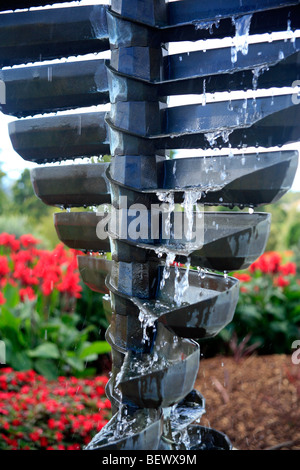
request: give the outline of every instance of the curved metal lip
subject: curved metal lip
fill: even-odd
[[[186,122],[184,130],[168,128],[152,134],[138,133],[138,130],[131,129],[127,127],[121,127],[113,122],[110,114],[106,113],[105,121],[108,126],[115,131],[131,137],[143,139],[150,143],[157,144],[157,149],[159,149],[159,142],[163,140],[186,137],[193,137],[198,135],[204,138],[205,134],[213,132],[217,130],[227,132],[231,134],[255,128],[255,126],[263,125],[276,114],[280,116],[292,108],[299,109],[298,104],[290,103],[288,107],[287,105],[281,108],[260,114],[252,113],[252,120],[250,117],[248,122],[223,126],[219,126],[212,129],[210,124],[200,130],[198,126],[191,130],[191,124]],[[166,113],[170,112],[175,113],[179,110],[182,112],[185,107],[188,115],[190,110],[201,106],[198,104],[189,104],[166,109]],[[216,101],[209,104],[212,114],[216,112],[214,108],[217,106],[224,107],[228,105],[221,101]],[[288,102],[289,95],[275,95],[274,100],[279,102],[284,101]],[[265,104],[268,97],[263,96],[256,98],[257,105]],[[236,98],[234,101],[241,109],[244,101],[240,98]],[[285,141],[280,145],[296,142],[296,140],[291,140]],[[167,117],[165,121],[170,123],[171,119]],[[172,148],[177,149],[176,142]],[[269,148],[276,146],[269,144]],[[177,122],[181,120],[178,117]],[[248,145],[252,146],[250,142]]]
[[[132,443],[136,438],[141,437],[151,430],[151,428],[157,429],[160,436],[158,437],[158,441],[162,433],[163,414],[161,409],[156,410],[156,409],[144,409],[135,411],[132,418],[133,422],[136,422],[136,414],[144,415],[148,415],[149,420],[149,416],[152,422],[144,427],[140,426],[141,429],[135,430],[137,431],[129,436],[126,436],[114,439],[115,432],[114,428],[118,419],[118,411],[111,419],[92,440],[85,449],[88,450],[100,450],[125,448],[121,445],[125,443],[125,447],[130,446],[126,449],[129,450]],[[104,434],[102,440],[104,440],[103,444],[98,445],[97,441],[101,443],[101,439],[101,434]],[[105,434],[106,433],[112,436],[109,439],[105,438]],[[145,423],[145,417],[144,420]]]
[[[91,164],[63,165],[35,168],[31,170],[31,180],[36,196],[41,199],[44,203],[52,206],[77,207],[92,205],[95,201],[98,204],[110,203],[111,198],[108,189],[108,182],[105,175],[105,171],[109,163],[104,162],[100,162],[96,164]]]
[[[206,401],[202,394],[197,390],[193,389],[192,391],[172,408],[170,418],[171,429],[173,434],[179,433],[193,423],[196,419],[200,419],[205,412],[205,405]],[[113,393],[113,378],[112,376],[106,385],[105,392],[110,401],[113,401],[116,407],[120,407],[122,403]],[[186,411],[191,409],[192,413],[187,415]]]
[[[163,324],[180,337],[185,338],[195,338],[203,340],[214,336],[232,320],[239,295],[239,281],[233,277],[229,277],[225,278],[221,275],[212,273],[206,273],[204,283],[206,283],[206,289],[214,290],[215,294],[211,293],[206,297],[187,304],[186,302],[179,306],[172,305],[172,300],[173,296],[172,291],[168,294],[167,299],[163,295],[159,296],[160,290],[153,301],[157,300],[161,301],[165,304],[171,303],[169,308],[167,307],[157,314],[154,324]],[[136,307],[136,316],[139,316],[140,306],[146,299],[139,299],[128,295],[119,291],[111,285],[108,274],[106,281],[106,285],[113,296],[122,298],[131,305]],[[199,276],[197,271],[189,271],[189,283],[191,283],[191,279],[195,278],[197,282],[197,287],[200,283]],[[110,326],[110,331],[108,331],[108,342],[114,343]],[[226,312],[222,311],[221,300],[226,303],[227,307]],[[168,282],[171,279],[167,279],[165,289],[168,290]],[[189,290],[187,290],[184,296],[189,297]],[[127,315],[134,315],[133,309]],[[118,344],[117,349],[118,347],[121,353],[122,347]],[[180,269],[181,274],[185,272],[185,269]],[[121,334],[122,342],[126,341]],[[201,286],[199,285],[199,295],[201,291]],[[148,308],[151,313],[151,303]],[[207,281],[211,279],[211,284]],[[216,287],[220,287],[218,291]]]
[[[95,252],[110,252],[110,244],[108,239],[101,240],[96,234],[96,230],[97,222],[101,220],[96,212],[78,211],[74,212],[58,212],[54,214],[54,223],[57,233],[59,239],[70,248]],[[80,241],[77,234],[76,238],[71,230],[67,228],[74,226],[78,232],[79,231],[82,236]],[[66,226],[68,233],[63,233]],[[104,213],[102,218],[108,214]],[[91,238],[87,238],[88,235]]]
[[[122,354],[125,356],[128,351],[127,349],[122,347],[119,345],[115,344],[112,338],[111,331],[111,326],[110,324],[106,331],[105,335],[105,339],[109,344],[113,350],[117,351],[117,352]]]
[[[126,351],[122,366],[119,371],[120,375],[118,379],[117,387],[121,392],[126,401],[139,407],[146,408],[168,407],[182,400],[193,388],[199,366],[200,350],[199,344],[192,340],[179,338],[176,344],[172,348],[174,335],[169,329],[160,324],[157,328],[157,333],[155,342],[153,346],[152,355],[154,360],[154,351],[157,356],[158,362],[148,364],[145,370],[132,370],[131,366],[132,362],[132,351]],[[174,392],[167,395],[162,390],[170,386],[170,381],[174,380],[174,377],[181,381],[181,385],[174,395]],[[152,382],[151,393],[145,396],[144,389],[144,384],[150,380]],[[147,353],[138,354],[139,359],[143,364],[143,360],[152,357]],[[162,339],[164,343],[163,354],[159,345]],[[135,357],[134,365],[138,365],[138,359]],[[117,351],[123,348],[116,347]],[[112,341],[111,336],[108,340]]]
[[[213,301],[222,294],[226,294],[238,286],[239,286],[240,281],[232,276],[228,276],[225,281],[223,275],[207,272],[209,273],[205,273],[205,278],[211,278],[216,281],[220,280],[224,284],[226,283],[223,290],[217,291],[216,289],[216,294],[209,297],[209,299],[200,301],[194,304],[191,304],[187,306],[185,305],[173,308],[172,310],[168,310],[160,315],[157,320],[159,322],[160,317],[166,315],[181,311],[187,308],[195,308],[199,304]],[[123,293],[121,292],[111,285],[108,274],[106,278],[106,285],[110,292],[131,302],[134,304],[134,300],[142,301],[146,299],[139,299]],[[189,273],[189,277],[193,275],[199,279],[198,271],[191,270]],[[183,273],[187,270],[184,268],[179,268],[179,272]],[[156,296],[156,300],[161,297]],[[171,269],[175,269],[172,266]]]
[[[241,228],[250,228],[256,225],[261,221],[271,219],[271,215],[264,212],[255,212],[252,214],[241,212],[235,212],[221,211],[217,212],[209,211],[199,213],[194,212],[195,215],[200,214],[204,214],[205,224],[206,229],[211,218],[211,223],[213,223],[214,219],[218,219],[219,226],[223,218],[228,217],[234,219],[238,222],[242,221],[247,223]],[[75,211],[77,212],[67,212],[55,213],[54,216],[55,222],[60,222],[62,226],[75,224],[79,219],[81,223],[79,224],[84,231],[84,224],[92,226],[86,222],[92,222],[92,218],[96,220],[97,214],[94,212]],[[127,244],[147,249],[157,250],[160,246],[161,243],[153,244],[149,244],[138,241],[134,242],[127,239],[117,239]],[[236,230],[232,229],[233,223],[225,227],[232,231],[232,233],[226,234],[222,237],[214,238],[217,240],[222,238],[226,238],[226,236],[237,234]],[[165,244],[167,251],[172,251],[172,246]],[[90,249],[87,245],[84,249],[91,251],[98,251],[97,249]],[[116,237],[116,234],[111,231],[107,234]],[[221,230],[216,229],[214,233],[220,234]],[[197,247],[196,245],[190,252],[194,251]],[[182,250],[177,250],[178,254],[182,253]],[[98,239],[101,243],[103,247],[103,240]],[[104,250],[100,248],[99,248],[99,252]],[[95,230],[95,239],[97,239],[96,234]],[[210,243],[215,240],[211,240],[208,242]]]
[[[194,356],[199,354],[200,349],[199,344],[195,341],[191,339],[179,338],[182,346],[184,346],[187,350],[191,349],[191,352],[187,351],[186,359],[180,359],[175,363],[171,367],[177,366],[179,362],[186,361],[190,358]],[[118,352],[125,355],[125,359],[132,351],[126,349],[114,343],[111,333],[111,326],[109,326],[106,332],[105,338],[112,348]],[[128,380],[136,380],[142,377],[151,376],[156,372],[167,372],[170,370],[170,366],[165,366],[160,369],[155,371],[150,371],[144,374],[133,376]],[[161,324],[160,325],[160,331],[163,331],[169,338],[169,339],[174,337],[172,331],[167,327]],[[148,356],[148,353],[140,353],[141,356]],[[118,383],[122,384],[122,380]]]
[[[111,197],[108,188],[108,184],[113,184],[133,193],[137,193],[153,195],[159,192],[172,192],[175,194],[181,194],[185,191],[193,190],[205,193],[211,193],[223,191],[234,182],[240,179],[258,171],[268,171],[269,168],[274,168],[283,163],[298,159],[298,151],[276,151],[271,154],[274,154],[275,162],[268,161],[266,165],[260,163],[258,168],[254,168],[246,163],[257,154],[248,154],[245,163],[238,169],[234,169],[234,175],[229,180],[224,182],[220,179],[219,183],[213,187],[198,184],[189,184],[176,186],[176,181],[162,188],[152,189],[138,189],[119,182],[111,177],[110,171],[108,162],[100,162],[96,164],[91,164],[85,163],[73,165],[60,165],[47,167],[35,168],[31,170],[31,177],[36,195],[45,203],[53,206],[79,207],[94,204],[110,203]],[[99,178],[103,180],[101,191],[93,190],[93,194],[89,194],[90,188],[86,190],[87,196],[85,196],[84,185],[82,183],[89,179],[88,174],[93,170],[104,175],[99,174]],[[41,183],[46,180],[53,180],[57,181],[58,176],[60,179],[65,178],[66,186],[61,188],[61,193],[57,191],[57,184],[54,192],[49,189],[43,193],[40,187]],[[167,160],[164,163],[164,171],[173,175],[173,165],[182,164],[182,159]],[[240,159],[242,155],[236,154],[231,158],[224,154],[217,157],[217,165],[221,164],[226,158],[226,164]],[[209,161],[210,158],[215,158],[213,156],[186,158],[184,163],[194,162],[195,164],[201,161]],[[205,171],[201,169],[196,169],[199,174],[199,181],[203,181],[203,177],[206,176]],[[261,152],[259,163],[269,156],[271,152]],[[277,192],[283,191],[287,191],[289,187],[281,186],[280,188],[276,188]],[[70,181],[76,177],[73,189]],[[203,198],[202,201],[204,205],[208,204]],[[77,194],[80,187],[81,194]],[[96,175],[92,175],[94,180]],[[170,167],[169,171],[166,169]],[[261,189],[257,187],[256,190]]]
[[[134,193],[151,194],[155,194],[159,192],[164,192],[183,193],[184,191],[195,190],[206,193],[218,192],[224,190],[235,181],[241,178],[260,171],[267,171],[271,167],[275,167],[285,162],[292,161],[293,159],[298,160],[298,150],[292,150],[280,151],[271,151],[259,152],[259,161],[255,166],[247,164],[250,159],[257,158],[257,154],[253,153],[245,155],[245,163],[238,168],[228,169],[228,163],[233,164],[234,161],[241,161],[243,154],[233,154],[231,158],[229,155],[216,155],[199,156],[184,158],[175,158],[171,160],[166,160],[162,162],[163,167],[166,174],[171,172],[167,167],[172,167],[172,176],[173,174],[173,165],[179,164],[187,164],[191,162],[194,164],[201,162],[208,162],[215,157],[218,164],[223,162],[227,164],[226,172],[233,171],[238,174],[224,181],[220,179],[219,183],[211,187],[202,183],[207,177],[205,170],[199,169],[196,170],[199,175],[199,183],[190,185],[188,181],[186,186],[178,185],[180,186],[164,186],[160,188],[151,189],[137,188],[129,186],[116,180],[110,175],[110,166],[105,170],[106,177],[109,183],[118,186]],[[271,161],[264,165],[264,158],[266,161],[268,157],[274,157],[275,161]],[[278,191],[283,190],[288,190],[288,188],[278,188]],[[205,199],[201,201],[205,205]],[[254,188],[257,190],[260,188]],[[295,170],[296,173],[296,165]]]
[[[188,255],[202,248],[205,250],[205,246],[214,242],[233,236],[238,236],[240,232],[256,227],[261,222],[271,222],[271,214],[263,212],[255,212],[251,214],[243,212],[213,211],[209,211],[199,212],[193,211],[193,221],[197,217],[203,216],[204,220],[204,238],[200,243],[200,245],[192,241],[181,241],[180,243],[181,247],[170,239],[162,239],[154,242],[150,239],[149,243],[141,241],[135,241],[128,239],[122,239],[118,238],[117,234],[109,230],[109,235],[123,242],[136,248],[141,248],[163,253],[166,252],[172,252],[178,255]],[[227,217],[236,220],[238,226],[236,230],[234,222],[228,223],[223,227],[221,226],[222,220]],[[215,228],[211,234],[210,232],[210,240],[205,243],[205,233],[208,228],[208,224],[212,230],[213,226],[215,222]],[[222,236],[222,228],[227,231]],[[267,242],[268,232],[266,232],[266,240]],[[240,228],[239,225],[242,222],[244,223]],[[211,238],[214,234],[216,238]]]
[[[212,428],[210,428],[196,424],[192,424],[187,427],[187,433],[193,437],[193,433],[197,433],[201,439],[198,444],[199,448],[197,449],[197,442],[186,450],[232,450],[232,445],[227,435],[223,433]],[[212,449],[201,449],[201,446],[203,438],[206,434],[213,437],[214,440],[218,438],[220,445],[213,444]]]
[[[104,294],[108,294],[109,292],[105,282],[101,285],[97,282],[98,280],[96,279],[97,273],[101,274],[99,269],[101,265],[101,267],[105,273],[105,277],[111,271],[111,267],[112,261],[106,259],[85,255],[78,255],[77,258],[78,264],[78,268],[82,279],[85,284],[92,290]],[[94,279],[88,278],[89,273],[96,277]]]

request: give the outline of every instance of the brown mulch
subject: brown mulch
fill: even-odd
[[[206,400],[206,413],[201,420],[202,425],[209,426],[227,434],[234,447],[240,450],[256,450],[279,449],[300,450],[300,365],[292,365],[291,356],[281,355],[272,355],[268,356],[252,356],[236,362],[232,357],[217,357],[209,359],[202,359],[195,386],[204,396]]]

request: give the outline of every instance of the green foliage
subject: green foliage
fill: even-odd
[[[30,171],[27,169],[25,169],[18,180],[14,184],[12,187],[13,207],[13,211],[16,213],[23,214],[25,213],[29,219],[37,221],[42,217],[49,212],[49,207],[45,206],[36,196],[33,190],[30,177]]]
[[[52,249],[57,244],[58,239],[53,222],[53,213],[58,211],[56,208],[52,208],[42,203],[36,196],[33,190],[30,177],[30,171],[25,169],[18,180],[13,183],[9,195],[5,192],[2,179],[6,176],[0,170],[0,233],[4,232],[15,235],[18,239],[22,235],[30,233],[41,241],[41,243],[45,248]]]
[[[99,354],[104,354],[110,351],[109,345],[104,341],[92,342],[88,340],[90,332],[96,333],[96,328],[93,324],[79,330],[80,317],[77,313],[63,314],[56,309],[48,319],[36,310],[36,302],[27,300],[23,303],[16,304],[16,299],[12,298],[10,302],[13,306],[9,308],[5,305],[1,306],[0,325],[0,336],[6,346],[6,361],[15,370],[26,370],[33,369],[49,379],[54,379],[61,375],[67,375],[72,374],[79,377],[95,373],[95,369],[86,369],[86,365],[96,360]]]
[[[103,300],[103,296],[98,293],[93,291],[86,286],[82,282],[82,288],[81,297],[77,301],[76,309],[80,317],[80,327],[84,328],[88,325],[93,325],[95,328],[90,332],[89,337],[91,341],[97,341],[100,337],[103,341],[105,338],[105,333],[109,325],[104,307]]]
[[[8,199],[4,186],[3,178],[4,179],[6,175],[1,169],[0,171],[0,214],[1,214],[5,211],[8,204]]]
[[[30,235],[23,236],[18,240],[12,235],[2,233],[0,243],[0,339],[6,344],[6,363],[18,371],[33,369],[50,379],[63,375],[72,374],[78,376],[90,375],[96,372],[98,356],[110,352],[110,347],[99,333],[101,321],[96,321],[96,311],[98,316],[102,306],[101,297],[92,298],[88,287],[80,287],[75,251],[65,249],[60,244],[51,252],[37,248],[37,240]],[[94,318],[95,323],[79,314],[76,307],[83,288],[83,297],[80,301],[81,311]],[[86,368],[87,364],[93,368]]]
[[[230,353],[233,338],[236,342],[241,342],[246,338],[249,346],[256,345],[259,354],[290,354],[293,341],[300,338],[300,281],[297,276],[295,263],[291,262],[282,263],[281,258],[278,253],[271,252],[265,254],[244,273],[231,273],[236,277],[240,278],[241,284],[240,296],[233,320],[208,346],[207,354],[211,355],[217,352]]]
[[[231,332],[235,331],[237,335],[240,339],[244,338],[247,334],[251,333],[251,345],[256,342],[260,344],[259,352],[263,354],[279,353],[291,353],[291,343],[299,337],[300,329],[300,288],[294,284],[286,287],[283,289],[274,287],[266,274],[253,279],[247,286],[247,292],[242,292],[235,314],[234,321],[226,328]]]

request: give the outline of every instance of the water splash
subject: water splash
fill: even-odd
[[[178,265],[175,266],[175,292],[174,299],[177,306],[180,306],[182,303],[183,296],[186,290],[188,289],[189,285],[189,274],[190,264],[190,260],[188,257],[186,265],[186,268],[182,277],[180,279],[180,273]]]
[[[240,52],[244,55],[248,55],[248,40],[251,22],[252,16],[251,14],[249,15],[244,15],[238,18],[233,18],[232,21],[235,27],[235,36],[233,39],[233,43],[231,49],[231,61],[234,65],[237,61],[237,53]]]
[[[212,36],[213,32],[213,27],[217,28],[215,29],[219,28],[220,20],[206,21],[201,20],[203,21],[195,20],[197,21],[193,21],[193,23],[195,27],[196,30],[200,30],[204,29],[209,30],[209,32]]]
[[[253,69],[252,72],[253,73],[252,84],[253,90],[257,90],[258,80],[258,79],[264,72],[269,70],[269,67],[265,65],[261,65],[263,66],[258,66]]]
[[[233,132],[233,129],[222,129],[213,132],[205,133],[204,135],[210,146],[211,147],[215,146],[215,145],[217,141],[220,137],[222,138],[224,143],[228,143],[230,134]]]
[[[165,218],[164,231],[163,235],[162,233],[162,238],[168,239],[170,238],[171,228],[171,215],[175,208],[174,196],[174,192],[157,192],[156,194],[159,200],[160,201],[164,203],[164,207],[163,208],[165,213],[167,214]]]
[[[184,193],[184,200],[182,204],[182,206],[184,209],[185,217],[186,215],[188,225],[186,235],[186,239],[191,242],[193,235],[193,231],[194,211],[193,213],[194,205],[201,199],[202,193],[202,191],[192,190],[186,190]]]
[[[203,82],[203,91],[202,102],[202,106],[206,106],[206,79],[204,79]]]
[[[157,320],[158,316],[151,309],[147,308],[147,304],[146,302],[142,303],[140,299],[136,298],[132,299],[134,303],[139,309],[139,314],[138,318],[141,324],[142,332],[142,343],[144,344],[149,341],[150,341],[150,338],[147,331],[154,326],[156,320]]]
[[[295,48],[296,35],[296,31],[293,31],[291,27],[291,21],[292,20],[288,19],[287,24],[287,35],[290,40],[294,45]]]
[[[163,289],[165,285],[165,281],[170,277],[170,266],[174,263],[176,256],[176,254],[172,252],[168,252],[166,257],[165,264],[162,277],[160,284],[160,288]]]

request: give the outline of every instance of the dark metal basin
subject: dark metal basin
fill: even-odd
[[[137,354],[127,350],[116,384],[121,392],[123,403],[144,408],[150,408],[167,407],[173,405],[183,399],[192,389],[198,372],[200,351],[198,343],[179,338],[174,343],[174,335],[166,328],[161,324],[157,326],[157,333],[153,344],[153,348],[150,354]],[[114,349],[112,335],[109,338]]]
[[[170,276],[166,281],[162,290],[159,284],[155,299],[148,300],[133,298],[119,292],[108,283],[108,287],[111,292],[112,315],[111,322],[111,331],[115,344],[121,347],[139,351],[143,351],[147,345],[143,339],[145,335],[151,337],[156,321],[165,325],[179,336],[189,338],[206,339],[214,336],[232,320],[238,299],[239,291],[239,283],[235,278],[218,275],[207,272],[204,277],[196,271],[190,270],[188,278],[189,286],[183,294],[181,306],[176,305],[174,300],[175,292],[174,284],[176,275],[175,268],[171,267]],[[180,268],[179,272],[181,279],[186,270]],[[160,277],[164,268],[158,267]]]
[[[257,212],[252,214],[233,212],[193,212],[192,218],[193,230],[196,235],[190,241],[187,237],[187,227],[188,221],[183,212],[177,212],[170,214],[171,230],[169,238],[163,238],[162,228],[156,239],[148,238],[133,240],[128,234],[127,242],[140,248],[151,249],[155,251],[166,252],[170,251],[184,257],[191,254],[191,264],[221,271],[227,271],[245,269],[257,259],[264,251],[268,239],[271,220],[270,214]],[[134,215],[130,218],[125,210],[121,212],[122,224],[130,225],[134,219]],[[174,227],[183,227],[182,234],[177,237]],[[112,236],[119,236],[118,227]],[[150,220],[150,210],[144,219]]]
[[[195,451],[200,450],[232,450],[232,445],[227,436],[224,434],[214,429],[201,426],[195,424],[188,427],[187,431],[188,439],[184,442],[179,443],[177,449],[180,450],[191,450]]]
[[[180,239],[176,239],[171,229],[170,239],[162,239],[160,232],[156,241],[150,238],[139,240],[131,240],[130,237],[121,241],[123,245],[131,244],[133,250],[131,260],[135,261],[134,254],[138,248],[149,249],[164,252],[170,251],[185,256],[191,253],[191,264],[217,270],[226,271],[245,269],[263,253],[268,239],[271,217],[266,213],[255,213],[251,214],[232,212],[209,212],[199,213],[193,212],[193,226],[198,228],[199,240],[195,242],[187,240],[184,234]],[[108,237],[103,240],[97,237],[97,224],[105,219],[105,215],[100,216],[93,212],[74,212],[66,213],[62,212],[54,215],[55,226],[59,237],[68,247],[89,251],[110,252],[110,245]],[[182,212],[177,212],[175,217],[179,216],[179,222],[186,228],[186,222]],[[125,211],[121,217],[127,217],[127,226],[133,218],[128,217]],[[117,236],[111,232],[111,236]]]
[[[161,410],[147,409],[137,411],[123,406],[92,440],[87,446],[85,450],[153,450],[158,449],[163,427]]]
[[[105,173],[110,163],[98,163],[96,164],[62,165],[58,166],[42,167],[31,170],[31,180],[36,196],[40,198],[44,203],[50,205],[67,207],[99,205],[110,202],[110,197],[107,179]]]
[[[99,216],[94,212],[62,212],[54,214],[54,222],[58,237],[64,244],[71,248],[82,250],[100,252],[106,252],[110,251],[109,239],[102,240],[97,237],[96,229],[98,224],[105,216]]]
[[[205,399],[198,390],[192,390],[187,396],[172,409],[170,416],[170,422],[173,435],[180,432],[185,429],[193,422],[200,419],[205,412]]]
[[[77,256],[79,271],[82,278],[85,284],[91,289],[102,294],[108,294],[109,290],[106,285],[105,280],[107,275],[111,270],[111,261],[91,256]]]
[[[241,155],[235,154],[224,156],[215,156],[180,158],[160,161],[155,164],[149,157],[142,160],[138,157],[130,156],[125,156],[121,158],[113,158],[109,170],[108,176],[116,201],[120,195],[126,195],[129,202],[138,200],[148,206],[155,198],[156,191],[170,190],[174,192],[175,202],[182,203],[184,196],[184,191],[193,188],[203,192],[200,204],[209,205],[235,206],[233,205],[254,206],[273,203],[279,199],[291,188],[296,173],[298,161],[298,151],[277,151],[275,152],[265,152]],[[151,179],[152,189],[148,188]],[[148,179],[141,179],[146,174]]]

